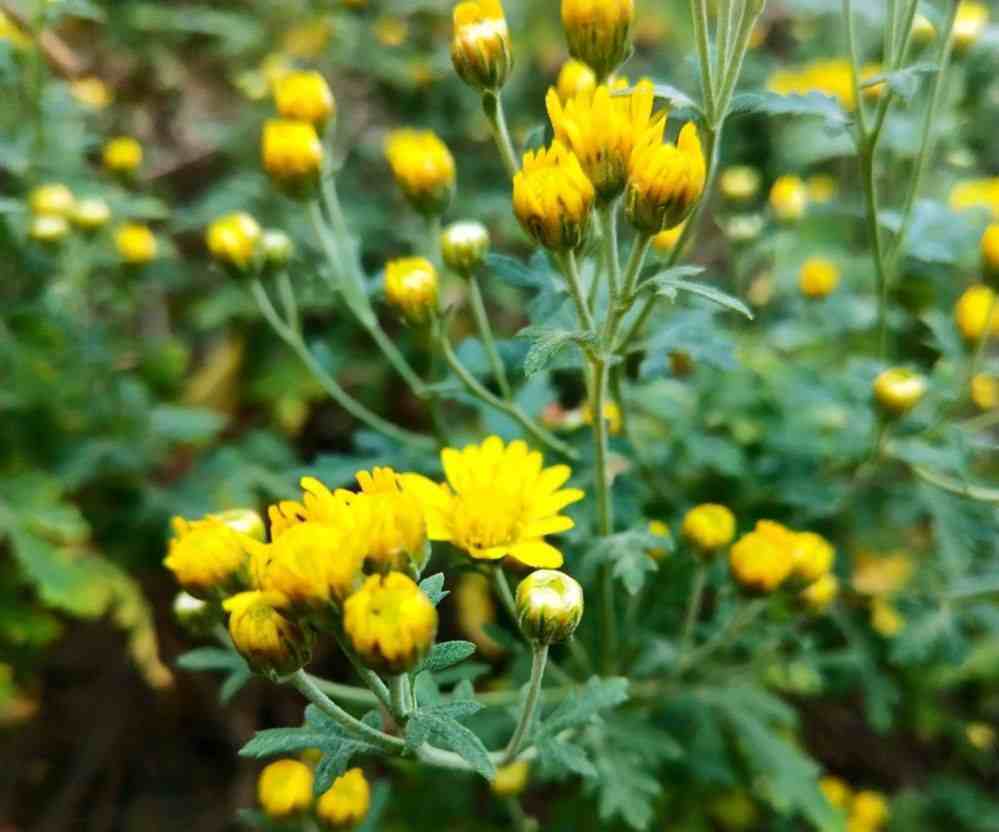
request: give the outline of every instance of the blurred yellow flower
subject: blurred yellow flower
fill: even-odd
[[[808,205],[809,199],[806,186],[798,176],[790,175],[785,175],[778,178],[774,183],[771,189],[769,199],[771,208],[777,219],[783,222],[795,222],[803,217]]]
[[[104,109],[111,103],[112,97],[107,85],[99,78],[94,76],[89,76],[74,80],[70,84],[70,92],[74,99],[85,106],[96,111]]]
[[[264,813],[272,819],[282,819],[308,810],[312,803],[313,775],[311,768],[303,763],[293,759],[283,759],[271,763],[263,769],[258,779],[257,790],[258,800]]]
[[[489,580],[480,572],[466,572],[461,575],[454,591],[454,599],[459,627],[464,635],[475,644],[479,652],[490,658],[501,655],[505,649],[487,633],[486,627],[496,622],[496,605],[491,592]]]
[[[800,594],[801,599],[809,609],[819,613],[824,612],[837,598],[839,590],[839,582],[836,576],[831,574],[825,574],[805,587]]]
[[[879,634],[886,638],[893,638],[905,627],[905,620],[892,603],[881,597],[875,597],[871,603],[870,619],[872,628]]]
[[[669,528],[667,524],[659,520],[653,520],[648,522],[647,529],[648,533],[655,536],[670,540],[672,536]],[[660,547],[654,547],[646,550],[647,554],[655,560],[659,561],[666,557],[669,553],[668,549]]]
[[[838,182],[834,177],[824,174],[816,174],[808,178],[806,185],[808,197],[809,201],[818,204],[822,204],[830,202],[837,195],[839,188]]]
[[[698,551],[704,554],[711,554],[731,543],[735,536],[736,522],[734,514],[725,505],[706,503],[696,506],[688,511],[683,518],[681,530],[684,537],[696,547]]]
[[[136,171],[141,165],[143,161],[143,147],[136,139],[126,136],[120,136],[112,139],[104,145],[102,153],[102,161],[106,170],[119,174],[130,174]]]
[[[961,211],[971,208],[981,207],[989,209],[994,219],[999,219],[999,177],[965,180],[954,185],[949,193],[949,203],[951,208],[956,211]]]
[[[825,298],[838,287],[840,280],[840,271],[838,266],[827,258],[813,257],[804,262],[799,273],[799,287],[802,294],[810,298]]]
[[[335,99],[324,77],[317,71],[294,71],[280,77],[274,84],[274,96],[276,108],[281,117],[293,121],[308,122],[320,128],[335,114]]]
[[[862,790],[855,794],[850,805],[850,821],[854,826],[867,832],[875,832],[885,824],[889,815],[887,800],[883,794],[872,790]]]
[[[38,214],[33,217],[29,227],[29,234],[30,238],[40,243],[49,244],[57,243],[65,238],[70,233],[70,225],[64,217],[50,214]]]
[[[286,31],[282,39],[282,50],[289,55],[301,58],[316,58],[325,50],[334,32],[334,26],[329,17],[323,16],[312,19],[308,19]]]
[[[507,765],[497,768],[495,776],[491,783],[491,791],[499,797],[511,797],[521,794],[528,783],[530,770],[530,763],[525,760],[518,760]]]
[[[116,247],[120,257],[126,263],[132,265],[141,265],[149,263],[156,258],[158,247],[157,240],[150,228],[144,224],[134,223],[126,223],[119,227],[115,234]]]
[[[621,432],[622,426],[622,416],[620,408],[616,402],[610,401],[604,403],[603,411],[608,433],[613,436],[617,435]],[[593,413],[590,405],[588,402],[583,406],[581,415],[583,423],[587,425],[593,425]]]
[[[631,32],[635,17],[634,0],[561,0],[561,17],[567,39],[570,55],[591,67],[599,80],[605,79],[632,53]]]
[[[761,183],[761,176],[758,170],[752,167],[744,165],[729,166],[722,172],[719,178],[719,187],[723,196],[734,202],[743,202],[751,200],[758,193]]]
[[[453,12],[453,33],[451,43],[451,57],[456,72],[465,83],[480,91],[497,91],[505,84],[514,63],[508,27],[500,0],[465,0],[455,6]]]
[[[758,523],[756,530],[743,535],[731,548],[729,561],[733,577],[747,590],[765,593],[776,590],[790,574],[793,567],[793,561],[789,548],[780,544],[774,534],[761,530]]]
[[[636,146],[631,156],[629,180],[625,198],[625,208],[628,219],[640,231],[652,234],[677,226],[687,218],[702,195],[706,178],[706,164],[696,126],[690,121],[680,131],[676,144],[662,143],[658,130],[650,129]]]
[[[973,402],[980,410],[989,411],[999,406],[999,377],[978,372],[971,380],[971,397]]]
[[[0,11],[0,42],[8,42],[17,50],[23,51],[31,48],[33,44],[32,38],[25,32],[9,17],[4,12]]]
[[[247,268],[254,260],[257,254],[262,232],[256,220],[246,212],[235,212],[220,217],[211,223],[206,232],[206,245],[212,257],[220,263],[242,269]]]
[[[513,178],[513,202],[514,212],[525,231],[541,245],[556,252],[564,252],[578,248],[584,239],[596,193],[592,184],[584,172],[576,155],[557,139],[548,147],[524,154],[522,168]]]
[[[853,797],[853,792],[850,786],[846,782],[839,778],[832,776],[825,776],[820,779],[819,786],[827,800],[833,807],[844,809],[848,809]]]
[[[234,645],[250,666],[259,672],[283,675],[292,673],[301,668],[308,660],[310,652],[308,634],[280,612],[287,604],[287,600],[278,593],[258,591],[244,591],[223,601],[223,609],[229,613],[228,629]]]
[[[859,594],[875,596],[891,595],[905,586],[914,571],[915,566],[910,556],[903,552],[881,555],[869,552],[862,552],[855,556],[851,583],[854,590]]]
[[[873,388],[875,399],[884,410],[893,415],[902,415],[914,408],[923,398],[927,390],[927,383],[924,376],[907,368],[896,367],[885,370],[876,377]]]
[[[987,269],[993,273],[999,273],[999,223],[992,223],[986,229],[982,236],[980,244],[983,260]]]
[[[964,338],[970,341],[979,341],[988,329],[990,336],[999,335],[999,303],[993,290],[984,284],[975,284],[967,289],[960,297],[955,307],[954,314],[956,323]]]
[[[424,257],[408,257],[389,261],[385,269],[385,294],[387,302],[412,324],[422,324],[429,320],[436,311],[438,300],[438,277],[434,265]]]
[[[653,238],[652,243],[654,248],[659,252],[668,253],[672,251],[679,241],[688,222],[686,220],[675,227],[659,232]]]
[[[952,33],[953,47],[959,53],[963,53],[975,45],[985,31],[989,18],[989,10],[986,4],[969,0],[960,0]]]
[[[978,750],[984,752],[991,752],[995,750],[997,737],[995,728],[988,724],[983,722],[975,722],[967,725],[965,731],[965,735],[969,743]]]
[[[283,119],[269,119],[264,125],[262,137],[262,161],[264,169],[276,182],[294,194],[307,194],[318,179],[324,155],[323,147],[313,123]]]
[[[28,200],[29,206],[33,214],[69,218],[75,207],[75,199],[73,194],[66,185],[59,183],[50,183],[36,187],[29,193]]]
[[[807,583],[815,582],[831,571],[835,560],[835,549],[827,539],[815,532],[797,532],[793,534],[791,553],[793,561],[793,575]]]
[[[931,20],[922,14],[917,14],[913,20],[912,29],[912,39],[914,44],[918,47],[924,47],[936,39],[937,35],[937,30]]]
[[[244,579],[248,541],[229,525],[216,517],[209,516],[197,521],[188,521],[179,517],[172,518],[173,536],[169,543],[164,565],[173,572],[179,584],[187,591],[197,597],[205,597],[216,592],[236,589]]]
[[[407,21],[395,15],[383,15],[374,22],[372,30],[377,41],[382,45],[388,47],[399,47],[407,40],[409,33],[409,27]]]
[[[316,806],[316,814],[326,828],[337,830],[354,828],[364,820],[369,812],[371,799],[370,786],[361,769],[356,767],[347,771],[335,780],[329,789],[320,796]]]
[[[575,59],[569,59],[562,66],[557,77],[556,86],[559,97],[564,104],[577,95],[585,93],[592,93],[597,85],[596,75],[589,66]]]
[[[432,215],[443,213],[449,204],[455,190],[456,168],[452,154],[443,141],[433,132],[408,129],[401,129],[390,132],[385,143],[385,154],[397,184],[414,209],[423,214]]]
[[[836,99],[844,109],[850,112],[856,108],[856,102],[850,60],[843,58],[817,60],[802,67],[786,67],[779,69],[771,75],[767,82],[768,89],[782,95],[802,95],[812,92],[817,92]],[[861,84],[880,74],[883,68],[877,64],[869,64],[862,67],[859,80]],[[880,94],[883,84],[879,84],[872,87],[864,88],[863,93],[868,96],[873,97]]]
[[[94,231],[106,225],[111,217],[111,211],[109,205],[103,199],[90,197],[79,200],[73,208],[71,216],[72,222],[78,227],[86,231]]]

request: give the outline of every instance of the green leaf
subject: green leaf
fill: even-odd
[[[599,793],[598,809],[601,820],[609,821],[615,817],[621,817],[632,829],[643,830],[648,828],[655,816],[655,802],[663,789],[658,780],[649,773],[635,755],[620,749],[608,749],[596,761]]]
[[[622,582],[632,596],[641,590],[648,575],[657,571],[659,567],[657,561],[647,553],[654,549],[672,549],[672,539],[651,534],[647,529],[634,529],[600,539],[583,554],[581,574],[584,580],[589,580],[602,564],[612,564],[612,575]]]
[[[529,378],[547,368],[566,347],[575,344],[581,346],[594,343],[597,337],[592,333],[539,326],[530,326],[517,333],[517,337],[533,339],[523,364],[524,375]]]
[[[580,689],[574,692],[568,697],[549,715],[545,717],[538,732],[538,738],[554,737],[567,728],[573,728],[587,723],[599,715],[601,711],[618,706],[628,699],[628,680],[620,677],[606,678],[593,677]]]
[[[864,89],[872,88],[882,84],[887,84],[894,94],[908,104],[917,92],[924,76],[936,73],[939,69],[938,65],[928,62],[921,62],[892,72],[880,73],[865,80],[860,86]]]
[[[210,441],[221,431],[225,424],[225,418],[217,412],[203,408],[184,407],[172,405],[160,405],[152,410],[150,417],[150,432],[159,439],[168,443],[179,443],[200,444]]]
[[[672,109],[690,109],[696,113],[700,113],[701,109],[697,103],[688,95],[681,90],[674,86],[666,83],[655,83],[653,89],[655,97],[667,101]],[[634,88],[630,88],[627,92],[633,91]],[[617,95],[625,93],[616,92]]]
[[[502,281],[514,287],[538,290],[544,288],[548,283],[548,275],[535,270],[511,257],[494,253],[489,253],[486,258],[486,268]]]
[[[666,272],[653,276],[643,286],[648,285],[660,295],[674,301],[678,290],[692,293],[730,310],[737,312],[751,320],[755,317],[747,306],[740,300],[710,285],[672,277],[670,273],[677,270],[671,269]]]
[[[475,771],[488,780],[495,776],[495,768],[483,743],[472,731],[444,712],[439,710],[440,706],[435,708],[421,709],[411,715],[407,724],[407,742],[417,746],[427,742],[452,750],[470,764]]]
[[[213,647],[201,647],[188,652],[180,656],[176,661],[177,666],[190,671],[219,671],[225,673],[226,677],[220,688],[219,697],[222,704],[226,704],[252,679],[254,674],[245,661],[236,651]]]
[[[733,98],[729,114],[759,114],[769,116],[816,118],[822,119],[828,132],[837,133],[845,131],[850,123],[850,117],[843,109],[837,100],[825,94],[813,91],[803,95],[799,94],[781,95],[771,91],[740,93]]]
[[[582,749],[575,745],[552,739],[547,739],[537,742],[537,748],[542,769],[542,776],[560,780],[572,774],[576,774],[586,778],[596,777],[598,773],[596,768]]]
[[[419,585],[421,589],[435,606],[439,605],[440,601],[447,596],[451,592],[443,590],[444,580],[444,573],[437,573],[422,580]]]
[[[476,645],[467,641],[458,640],[439,643],[434,646],[425,660],[421,668],[433,672],[440,671],[459,663],[473,655],[476,651]]]

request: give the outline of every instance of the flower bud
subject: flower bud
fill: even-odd
[[[172,519],[174,535],[170,542],[164,565],[173,572],[178,582],[186,591],[199,598],[205,598],[242,588],[247,560],[247,539],[229,525],[215,517],[209,516],[197,521],[188,521],[178,517]]]
[[[576,156],[556,139],[549,148],[526,153],[523,158],[523,167],[513,178],[513,204],[514,212],[525,231],[541,245],[556,252],[564,252],[577,249],[584,240],[595,198],[594,187],[583,171]]]
[[[59,182],[38,186],[30,192],[28,199],[31,211],[36,215],[53,216],[68,218],[71,214],[75,205],[75,199],[69,188]]]
[[[485,226],[476,221],[461,221],[450,224],[443,232],[440,239],[442,256],[447,267],[461,275],[470,275],[482,264],[490,248],[490,235]]]
[[[746,589],[752,592],[768,593],[776,589],[791,573],[793,562],[789,547],[781,545],[774,536],[758,529],[742,536],[732,547],[730,553],[730,567],[733,577]]]
[[[927,383],[925,377],[918,373],[904,368],[892,368],[882,372],[875,380],[873,387],[876,401],[890,415],[901,416],[913,409],[923,398],[927,390]]]
[[[517,760],[509,764],[498,768],[490,785],[493,793],[499,797],[514,797],[522,793],[528,782],[530,770],[530,763],[526,760]]]
[[[674,227],[686,220],[703,193],[706,177],[706,164],[696,126],[691,121],[681,129],[676,144],[660,143],[656,130],[649,130],[646,136],[633,152],[630,159],[630,175],[625,197],[626,214],[633,226],[641,232],[652,234]]]
[[[143,160],[143,148],[137,140],[131,137],[122,136],[111,139],[104,147],[102,154],[102,162],[105,169],[112,173],[123,175],[133,174],[141,165]]]
[[[756,169],[749,166],[741,165],[726,168],[722,173],[719,181],[720,191],[725,198],[733,202],[745,202],[753,199],[759,191],[761,180],[761,175]]]
[[[905,619],[891,602],[882,597],[876,597],[872,600],[870,612],[870,621],[872,629],[884,638],[895,638],[904,628],[906,623]]]
[[[120,257],[126,264],[137,266],[147,264],[156,258],[158,246],[156,238],[148,226],[136,223],[126,223],[118,228],[115,234],[115,244]]]
[[[271,119],[266,122],[263,129],[261,150],[263,167],[268,174],[289,195],[299,197],[308,196],[317,184],[324,156],[323,146],[314,126],[310,122],[281,119]]]
[[[367,578],[362,588],[349,597],[344,605],[343,622],[344,629],[355,651],[365,665],[378,671],[400,674],[412,669],[428,652],[435,638],[438,619],[435,607],[412,579],[398,571]]]
[[[952,33],[953,48],[958,55],[962,55],[971,49],[979,40],[987,27],[989,16],[988,7],[983,3],[972,0],[960,0]]]
[[[798,221],[803,217],[808,205],[808,195],[806,187],[799,177],[791,175],[786,175],[778,178],[774,183],[771,189],[769,199],[772,211],[777,219],[782,222],[791,223]]]
[[[971,379],[970,392],[973,403],[982,411],[989,411],[999,406],[999,377],[982,373],[978,373]]]
[[[509,32],[500,0],[466,0],[457,4],[453,11],[453,33],[451,43],[451,56],[456,72],[465,83],[481,92],[489,91],[496,92],[504,85],[512,69],[513,61]]]
[[[280,593],[260,591],[245,591],[223,601],[223,609],[229,613],[229,633],[236,648],[253,670],[264,674],[281,676],[291,674],[305,665],[310,657],[310,640],[308,633],[281,612],[287,606],[287,600]]]
[[[735,535],[736,523],[733,513],[725,506],[719,504],[705,503],[694,507],[687,512],[683,520],[681,529],[684,536],[702,555],[710,555],[730,544]]]
[[[878,830],[887,822],[889,814],[887,799],[881,793],[870,790],[856,792],[850,805],[850,821],[857,829],[866,830]]]
[[[793,534],[791,541],[791,550],[793,562],[793,575],[807,583],[815,582],[831,571],[835,558],[835,550],[831,543],[822,536],[812,532],[798,532]]]
[[[219,619],[220,606],[216,603],[211,603],[183,591],[175,596],[172,606],[173,616],[178,625],[191,636],[203,636],[208,634]]]
[[[680,240],[686,226],[686,220],[675,227],[661,231],[653,237],[652,244],[656,251],[666,254],[671,253]]]
[[[519,625],[526,638],[544,645],[564,641],[574,633],[584,613],[584,601],[582,588],[571,576],[556,570],[540,569],[533,572],[521,581],[516,590],[516,607]]]
[[[371,802],[370,787],[361,769],[356,767],[349,770],[335,780],[331,786],[319,799],[316,806],[316,814],[325,828],[333,830],[353,829],[365,819],[369,811]]]
[[[278,229],[268,229],[263,232],[260,246],[264,259],[267,264],[277,268],[286,266],[294,256],[294,244],[290,237],[283,231]]]
[[[835,575],[825,574],[804,588],[800,594],[800,598],[807,608],[816,613],[824,612],[835,601],[839,591],[839,582]]]
[[[933,23],[924,15],[920,13],[915,15],[912,25],[911,34],[913,44],[918,48],[923,48],[927,46],[935,40],[937,36],[937,30]]]
[[[799,287],[801,292],[805,297],[815,299],[825,298],[838,287],[840,280],[840,270],[834,263],[824,258],[812,257],[803,262],[799,275]]]
[[[294,121],[307,122],[320,129],[335,113],[335,99],[325,79],[318,71],[293,71],[279,78],[274,85],[274,95],[276,108],[282,118]]]
[[[830,805],[836,808],[847,809],[853,796],[852,790],[848,784],[838,777],[830,776],[826,776],[820,779],[819,786],[823,794]]]
[[[86,198],[81,200],[75,205],[71,215],[72,221],[76,226],[85,231],[95,231],[105,226],[110,219],[111,215],[110,207],[103,199],[95,198]]]
[[[411,324],[419,325],[427,322],[437,309],[438,295],[438,279],[436,270],[430,261],[420,257],[399,258],[387,263],[385,274],[385,293],[387,301]]]
[[[960,297],[955,307],[954,314],[956,323],[964,338],[969,341],[979,341],[988,329],[993,337],[999,334],[999,302],[994,291],[984,284],[975,284],[967,289]]]
[[[556,84],[557,92],[563,104],[578,95],[593,92],[597,85],[596,75],[588,65],[573,58],[564,63],[559,73]]]
[[[422,214],[430,216],[442,214],[450,204],[455,188],[456,171],[454,159],[444,142],[433,132],[403,129],[390,132],[385,145],[385,153],[397,185],[415,210]]]
[[[561,16],[567,39],[570,55],[591,67],[599,80],[605,79],[622,63],[628,58],[632,50],[631,31],[635,15],[634,0],[561,0]]]
[[[45,244],[55,244],[61,241],[69,234],[70,228],[68,223],[64,217],[47,214],[40,214],[33,217],[29,229],[29,236],[37,242]]]
[[[206,232],[205,241],[210,254],[219,264],[239,272],[245,272],[256,262],[262,231],[256,220],[246,212],[235,212],[220,217],[211,223]]]
[[[306,813],[312,804],[314,776],[311,767],[299,761],[290,759],[282,759],[265,766],[259,777],[257,786],[258,800],[264,813],[273,820],[282,820],[298,814]]]

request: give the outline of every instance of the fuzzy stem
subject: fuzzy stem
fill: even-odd
[[[482,343],[487,354],[494,377],[504,399],[508,401],[512,399],[512,392],[503,362],[499,354],[492,329],[485,306],[479,280],[473,272],[468,276],[469,294],[470,303]]]
[[[503,755],[500,765],[507,765],[516,758],[526,739],[531,726],[538,701],[548,656],[548,645],[533,644],[531,675],[526,699],[513,735]]]
[[[485,92],[482,98],[482,106],[502,161],[511,180],[520,168],[507,125],[504,107],[499,93]]]

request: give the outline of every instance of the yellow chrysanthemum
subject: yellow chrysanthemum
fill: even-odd
[[[838,287],[840,280],[840,271],[837,265],[828,259],[819,257],[812,257],[804,262],[799,273],[799,287],[802,294],[809,298],[825,298]]]
[[[111,218],[111,209],[107,202],[99,198],[85,198],[78,201],[74,207],[71,216],[73,224],[85,231],[95,231],[105,226]]]
[[[303,763],[293,759],[282,759],[265,766],[258,779],[257,790],[258,800],[264,813],[272,819],[282,819],[308,810],[312,803],[313,791],[313,773],[311,768]]]
[[[734,202],[745,202],[753,199],[759,191],[762,177],[758,170],[745,164],[726,168],[719,177],[719,188],[723,196]]]
[[[103,148],[102,161],[105,168],[112,173],[129,174],[134,172],[141,166],[143,159],[143,149],[141,145],[136,139],[126,136],[122,136],[111,139]]]
[[[234,645],[250,666],[259,672],[286,675],[299,669],[308,661],[310,650],[308,634],[280,611],[287,606],[287,599],[278,593],[246,590],[223,601],[223,609],[229,613],[228,629]]]
[[[767,86],[771,91],[784,95],[798,94],[802,95],[812,92],[818,92],[836,99],[847,112],[855,110],[856,101],[850,60],[837,58],[819,60],[801,67],[788,67],[777,70],[768,80]],[[878,64],[868,64],[861,68],[860,77],[861,83],[871,79],[880,74],[882,70]],[[883,85],[879,84],[863,89],[864,94],[873,97],[879,95]]]
[[[37,242],[45,244],[56,244],[65,238],[70,233],[70,225],[64,217],[50,214],[40,214],[34,216],[29,227],[29,236]]]
[[[606,203],[622,194],[628,177],[631,154],[639,140],[661,145],[666,119],[663,113],[653,116],[654,90],[650,81],[640,81],[631,94],[614,96],[609,86],[601,85],[591,92],[580,93],[564,104],[555,88],[548,89],[546,105],[556,138],[575,154],[583,170],[595,188],[599,200]]]
[[[971,379],[970,392],[973,403],[982,411],[989,411],[999,406],[999,377],[983,373],[978,373]]]
[[[571,56],[590,66],[599,79],[607,78],[631,53],[631,32],[635,17],[634,0],[561,0],[561,16]]]
[[[316,806],[316,814],[326,828],[336,830],[353,828],[362,822],[369,812],[371,797],[369,784],[361,769],[356,767],[349,770],[335,780],[331,786],[319,799]]]
[[[564,63],[560,70],[556,83],[556,89],[563,103],[567,102],[576,95],[592,92],[597,86],[596,75],[590,67],[581,61],[570,59]]]
[[[850,805],[850,822],[859,830],[866,832],[877,832],[886,822],[889,815],[888,802],[884,795],[872,790],[862,790],[855,794]]]
[[[397,185],[415,209],[421,213],[431,215],[442,213],[450,202],[455,189],[456,169],[454,159],[446,144],[433,132],[408,129],[391,131],[386,140],[385,153]]]
[[[156,258],[158,247],[156,238],[151,229],[146,225],[137,223],[126,223],[119,227],[115,234],[115,242],[119,255],[124,262],[131,265],[142,265],[150,262]]]
[[[954,312],[955,321],[964,338],[970,341],[979,341],[988,329],[991,336],[999,335],[999,302],[994,291],[984,284],[975,284],[967,289],[958,300]]]
[[[785,175],[780,177],[774,182],[769,195],[770,206],[777,219],[783,222],[795,222],[803,216],[808,206],[809,198],[807,189],[800,177],[792,175]]]
[[[696,126],[691,121],[681,129],[676,144],[663,143],[658,129],[650,129],[635,146],[629,162],[629,178],[625,198],[626,213],[631,223],[642,232],[653,234],[680,224],[687,218],[702,195],[706,177],[706,164]]]
[[[559,513],[565,507],[583,498],[582,490],[562,488],[571,475],[571,469],[564,464],[544,468],[542,454],[530,450],[524,441],[516,440],[506,445],[499,437],[491,436],[480,445],[470,445],[461,450],[446,447],[441,455],[448,485],[438,485],[415,475],[404,476],[405,482],[423,502],[427,513],[428,533],[431,540],[448,541],[476,559],[494,560],[510,556],[529,566],[553,568],[562,565],[562,553],[543,539],[547,535],[566,531],[574,526],[572,519]]]
[[[481,91],[498,91],[507,80],[513,64],[513,58],[508,27],[500,0],[466,0],[457,4],[453,11],[453,33],[451,43],[451,54],[454,67],[460,78],[472,87]]]
[[[429,320],[437,308],[438,296],[438,275],[433,263],[422,257],[408,257],[392,260],[386,264],[385,275],[385,298],[408,321],[413,324],[420,324]]]
[[[793,562],[789,548],[780,544],[776,535],[760,530],[758,525],[757,529],[742,536],[732,547],[730,553],[730,566],[733,576],[742,586],[751,591],[767,593],[776,589],[791,573]]]
[[[691,542],[701,553],[710,554],[728,545],[734,538],[736,527],[735,516],[727,507],[719,504],[705,503],[690,509],[683,518],[681,530],[685,538]]]
[[[42,216],[55,216],[68,219],[75,207],[75,199],[71,190],[65,185],[61,183],[49,183],[34,188],[28,196],[29,207],[34,214]]]
[[[364,542],[365,564],[378,571],[398,570],[403,571],[412,567],[420,568],[427,557],[427,533],[423,507],[418,498],[404,487],[403,477],[390,468],[383,467],[356,473],[361,493],[350,498],[350,504],[359,535]]]
[[[793,560],[793,570],[794,576],[808,583],[815,582],[830,572],[835,560],[835,549],[829,541],[819,534],[812,532],[799,532],[794,533],[791,552]]]
[[[253,262],[263,233],[256,220],[246,212],[235,212],[220,217],[210,224],[206,232],[206,245],[212,257],[221,263],[240,269],[245,269]]]
[[[981,238],[980,245],[983,261],[987,269],[994,274],[999,274],[999,223],[991,223],[986,229]]]
[[[219,590],[235,589],[243,577],[248,555],[249,538],[218,517],[209,516],[197,521],[188,521],[179,517],[172,518],[174,536],[170,541],[164,565],[173,572],[179,584],[194,596],[203,597]]]
[[[307,122],[321,128],[335,113],[335,100],[327,82],[320,73],[313,71],[294,71],[280,77],[274,84],[274,92],[275,106],[282,118],[296,121]]]
[[[801,599],[808,608],[817,613],[824,612],[835,600],[839,592],[839,582],[836,576],[831,574],[825,574],[804,588],[800,594]]]
[[[884,410],[893,415],[903,415],[917,405],[925,395],[927,390],[927,382],[924,376],[907,368],[890,368],[879,374],[875,380],[873,388],[876,401]]]
[[[668,253],[672,252],[683,234],[687,222],[686,220],[673,228],[662,231],[654,236],[652,242],[653,247],[659,252]]]
[[[273,180],[293,194],[304,194],[309,192],[319,176],[324,154],[323,146],[313,124],[309,122],[284,119],[270,119],[264,124],[261,149],[263,167]]]
[[[475,644],[479,652],[487,657],[494,657],[503,653],[504,648],[487,633],[486,628],[496,622],[496,605],[490,587],[490,583],[486,576],[477,572],[467,572],[462,575],[453,593],[459,627],[464,635]]]

